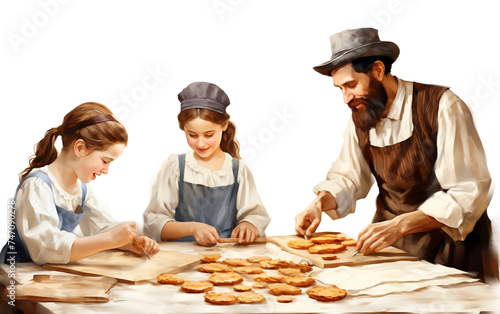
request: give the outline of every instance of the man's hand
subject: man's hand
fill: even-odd
[[[418,209],[417,211],[408,213],[397,216],[391,220],[370,224],[359,233],[357,241],[356,250],[366,255],[379,251],[393,244],[396,240],[405,235],[413,233],[423,232],[440,228],[444,225],[432,217],[427,215]]]
[[[311,236],[315,231],[321,222],[321,218],[322,212],[320,207],[313,203],[295,217],[295,228],[296,232],[300,235],[304,235]]]
[[[303,211],[296,216],[295,221],[296,222],[295,227],[296,232],[300,235],[313,236],[311,235],[315,232],[321,221],[321,216],[323,211],[327,211],[329,210],[336,209],[337,205],[335,199],[330,192],[324,191],[320,191],[315,200]]]
[[[390,220],[377,223],[373,223],[364,228],[359,234],[357,241],[356,250],[366,255],[375,252],[377,252],[391,245],[401,236],[395,219]]]
[[[239,238],[238,243],[249,243],[253,242],[258,238],[259,234],[257,228],[252,224],[248,222],[244,221],[242,222],[236,226],[231,235],[231,238]]]

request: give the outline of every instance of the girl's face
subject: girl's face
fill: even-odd
[[[104,150],[90,151],[83,147],[80,151],[79,162],[75,168],[75,172],[78,177],[82,182],[87,183],[94,179],[102,174],[108,174],[109,164],[120,156],[125,149],[125,145],[120,143],[111,145],[108,149]]]
[[[209,159],[217,152],[221,151],[220,146],[223,131],[227,130],[227,125],[220,125],[197,117],[185,123],[184,128],[188,144],[193,151],[202,159]]]

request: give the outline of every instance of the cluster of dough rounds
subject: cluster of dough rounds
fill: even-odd
[[[334,286],[314,286],[317,280],[305,274],[313,270],[309,265],[296,263],[267,257],[254,257],[246,259],[238,258],[228,258],[219,262],[221,254],[205,254],[201,260],[203,264],[198,267],[198,271],[210,274],[207,280],[195,281],[185,281],[181,275],[162,274],[157,277],[158,282],[164,284],[180,285],[180,291],[188,293],[205,293],[204,298],[206,302],[219,305],[229,305],[237,303],[245,304],[265,302],[266,298],[261,294],[251,290],[268,288],[268,292],[276,297],[276,301],[282,303],[288,303],[293,301],[292,295],[302,294],[302,287],[311,287],[305,292],[309,297],[321,301],[333,301],[345,298],[347,294],[345,290]],[[226,292],[212,292],[213,286],[232,286],[234,291],[241,294],[237,295]],[[251,286],[243,283],[244,279],[243,275],[250,277],[255,281]],[[268,273],[264,270],[277,270],[278,275]]]
[[[327,260],[333,260],[337,259],[336,253],[339,253],[346,250],[348,246],[356,246],[356,241],[343,235],[335,234],[326,234],[328,235],[317,236],[312,238],[308,240],[303,239],[291,240],[287,242],[287,246],[294,249],[305,250],[311,254],[321,254],[322,259]]]

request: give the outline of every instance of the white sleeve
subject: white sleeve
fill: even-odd
[[[314,187],[314,193],[318,193],[321,191],[329,191],[335,199],[338,206],[336,210],[332,210],[325,212],[333,219],[342,218],[355,211],[356,200],[366,197],[374,181],[370,168],[362,154],[352,119],[350,119],[344,133],[344,142],[337,160],[332,164],[325,180]]]
[[[239,185],[236,204],[237,210],[237,219],[239,223],[246,221],[254,225],[257,229],[259,233],[259,237],[264,237],[266,228],[270,222],[271,219],[266,210],[259,196],[253,176],[246,162],[240,159],[239,163],[238,180]]]
[[[70,262],[71,250],[73,243],[78,236],[72,233],[60,230],[58,226],[59,220],[53,197],[53,193],[49,186],[41,179],[36,177],[27,179],[19,190],[15,202],[16,220],[16,226],[20,236],[27,248],[31,258],[35,263],[39,264],[52,263],[65,264]]]
[[[443,190],[434,194],[418,208],[424,212],[447,226],[441,228],[450,235],[455,241],[462,240],[472,231],[476,223],[488,206],[491,179],[486,162],[486,158],[482,144],[474,124],[472,115],[465,103],[449,90],[440,99],[438,115],[437,158],[435,165],[435,174]]]
[[[98,197],[90,184],[87,184],[87,194],[83,205],[85,213],[80,223],[80,227],[84,236],[89,236],[99,234],[109,230],[119,224],[119,222],[111,217],[108,206]]]
[[[161,241],[161,230],[166,223],[175,219],[175,210],[179,201],[179,191],[178,182],[180,177],[178,155],[176,154],[172,154],[164,162],[159,170],[153,186],[150,202],[147,208],[143,214],[144,224],[144,233],[156,241]]]

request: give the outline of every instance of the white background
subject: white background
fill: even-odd
[[[113,216],[121,221],[132,220],[142,223],[142,214],[148,203],[151,185],[158,167],[170,153],[182,153],[188,149],[183,133],[179,130],[176,118],[179,108],[177,95],[188,83],[201,80],[216,83],[227,92],[232,102],[228,110],[238,129],[237,137],[242,145],[242,156],[250,163],[260,195],[273,220],[267,230],[268,235],[294,234],[294,216],[313,200],[312,186],[323,180],[330,165],[336,158],[342,143],[342,132],[351,113],[329,78],[316,73],[311,67],[330,59],[329,36],[344,29],[369,26],[378,28],[381,39],[397,42],[402,52],[393,67],[393,73],[402,79],[449,86],[471,107],[488,159],[488,165],[494,181],[499,178],[498,122],[500,102],[499,22],[497,6],[494,1],[285,1],[232,0],[164,1],[71,1],[41,0],[37,1],[3,1],[0,6],[1,40],[0,76],[1,122],[0,241],[5,242],[7,201],[14,194],[20,172],[26,167],[34,146],[49,128],[60,125],[64,115],[80,103],[91,101],[100,102],[111,108],[126,127],[130,135],[129,144],[122,156],[111,165],[109,174],[92,183],[107,203]],[[354,236],[372,219],[377,188],[373,188],[367,199],[358,202],[356,213],[336,222],[325,216],[319,230],[344,231]],[[497,237],[500,223],[499,197],[494,194],[489,210]],[[127,97],[133,102],[124,102]]]

